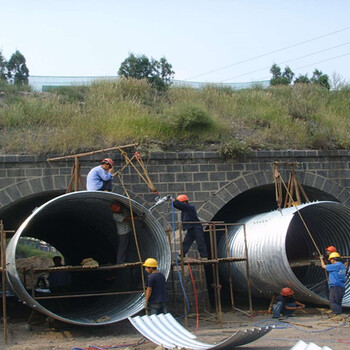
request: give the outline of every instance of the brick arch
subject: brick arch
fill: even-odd
[[[46,176],[42,177],[38,177],[32,178],[17,182],[0,190],[0,208],[12,203],[13,202],[22,198],[37,194],[43,192],[51,191],[56,190],[62,190],[66,188],[67,184],[67,180],[65,176]]]
[[[201,219],[206,221],[210,221],[218,211],[232,199],[238,195],[252,188],[264,185],[273,184],[271,173],[262,172],[253,172],[236,178],[224,186],[215,193],[199,208],[198,213]],[[302,185],[313,187],[330,194],[343,204],[350,206],[350,194],[345,187],[340,186],[335,182],[327,178],[317,174],[309,172],[301,173],[302,172],[296,174]]]
[[[49,176],[37,177],[24,180],[10,185],[0,190],[0,209],[3,208],[12,203],[23,198],[44,192],[48,192],[58,190],[65,191],[69,184],[71,177],[69,176],[55,175],[57,176]],[[128,189],[129,194],[133,200],[138,202],[144,206],[147,202],[141,197],[132,191]],[[125,195],[119,186],[115,185],[113,187],[113,192],[118,194]]]

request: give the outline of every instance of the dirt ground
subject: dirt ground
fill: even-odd
[[[257,316],[249,317],[243,313],[237,312],[224,312],[222,319],[222,325],[219,324],[215,315],[208,313],[199,314],[199,327],[196,333],[196,315],[192,314],[188,319],[188,330],[197,335],[197,340],[213,344],[228,338],[234,331],[275,324],[276,328],[258,340],[238,348],[255,350],[274,349],[288,350],[300,340],[308,343],[312,342],[320,347],[327,346],[332,349],[350,349],[350,310],[346,310],[342,317],[335,319],[330,318],[326,308],[308,308],[305,312],[281,321],[272,319],[270,315],[257,311]],[[31,309],[24,307],[19,314],[11,316],[11,309],[8,313],[8,326],[9,330],[8,339],[8,344],[4,344],[3,337],[3,329],[1,329],[1,335],[0,349],[13,350],[48,350],[113,349],[123,345],[122,349],[152,350],[158,346],[146,340],[127,320],[109,326],[85,327],[72,325],[53,320],[50,323],[44,315],[36,314],[28,325]],[[184,320],[180,322],[185,326]]]

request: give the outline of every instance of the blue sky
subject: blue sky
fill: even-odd
[[[121,63],[131,52],[158,59],[163,56],[173,65],[176,80],[216,82],[240,82],[270,79],[269,69],[274,62],[283,68],[288,64],[297,75],[307,73],[310,77],[315,67],[331,76],[335,73],[350,82],[350,1],[346,0],[263,0],[180,0],[176,1],[156,0],[143,1],[139,0],[24,0],[8,1],[0,0],[1,15],[0,28],[0,49],[7,60],[17,48],[26,57],[30,75],[75,76],[115,76]]]

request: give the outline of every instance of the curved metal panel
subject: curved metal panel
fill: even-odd
[[[211,344],[205,343],[195,340],[196,336],[189,332],[177,322],[173,316],[170,313],[157,315],[129,317],[129,320],[132,324],[142,335],[150,340],[154,343],[162,346],[168,349],[179,348],[202,350],[206,349],[221,350],[232,349],[238,346],[250,343],[263,336],[272,330],[274,326],[269,326],[260,328],[256,328],[249,330],[235,332],[231,337],[217,344]]]
[[[111,192],[89,191],[81,191],[67,194],[54,198],[33,211],[31,215],[25,220],[9,243],[7,250],[7,277],[11,288],[24,303],[49,316],[65,322],[82,325],[99,325],[108,324],[119,321],[133,315],[143,309],[144,297],[143,292],[136,292],[129,294],[110,295],[90,297],[81,297],[47,300],[37,300],[32,297],[21,282],[16,266],[16,248],[21,237],[27,236],[32,237],[45,241],[59,250],[65,258],[66,265],[78,266],[84,258],[90,257],[99,262],[100,266],[105,265],[115,264],[118,245],[118,237],[110,208],[111,204],[117,202],[129,208],[129,198]],[[140,268],[133,269],[113,270],[114,272],[97,272],[92,270],[72,273],[72,288],[71,292],[76,294],[117,291],[122,292],[133,290],[138,291],[142,290],[142,282]],[[145,214],[143,220],[136,221],[136,229],[142,260],[152,256],[158,260],[160,270],[167,278],[170,268],[170,247],[166,233],[150,212],[139,203],[132,201],[132,207],[135,215]],[[131,242],[129,253],[128,262],[138,262],[138,257],[135,242]]]
[[[349,255],[350,247],[350,209],[339,203],[333,202],[314,202],[245,218],[239,222],[245,224],[246,228],[251,287],[253,295],[260,297],[270,297],[275,293],[279,293],[282,287],[288,286],[294,290],[297,298],[314,303],[323,304],[327,303],[326,292],[327,282],[325,272],[320,266],[319,259],[315,256],[316,249],[305,227],[304,221],[322,254],[327,246],[333,245],[339,248],[341,255]],[[229,245],[231,257],[245,257],[243,226],[234,226],[229,232]],[[246,291],[246,262],[231,263],[232,278],[236,289],[242,291]],[[350,306],[350,281],[346,280],[346,292],[343,301],[343,306]],[[219,242],[219,255],[222,257],[226,256],[225,236]],[[228,277],[229,269],[227,264],[223,264],[220,269],[224,276]]]

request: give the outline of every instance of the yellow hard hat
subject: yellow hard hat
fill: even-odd
[[[148,260],[147,258],[143,265],[145,267],[152,267],[156,268],[158,267],[158,263],[156,259],[152,258],[148,258]]]
[[[337,252],[333,252],[329,255],[328,260],[335,258],[340,258],[340,254]]]

